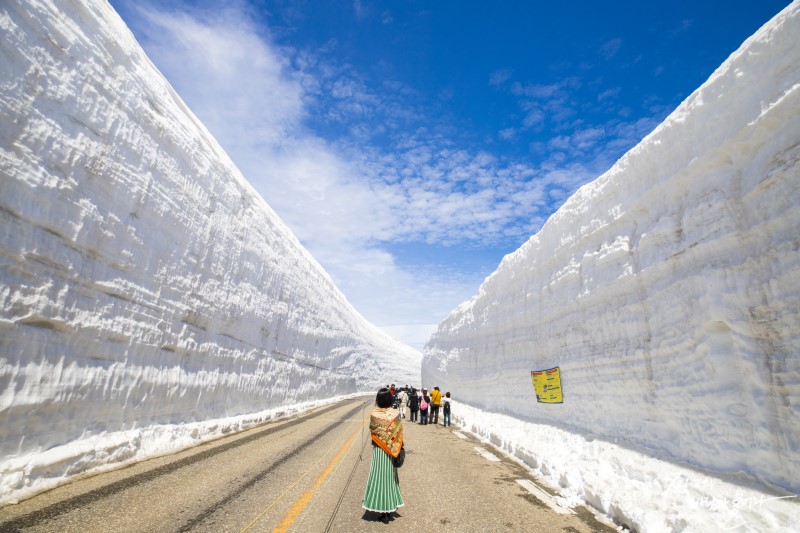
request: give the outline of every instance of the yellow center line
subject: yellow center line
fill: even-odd
[[[247,531],[260,520],[280,501],[316,467],[320,464],[324,456],[330,451],[334,449],[335,443],[333,443],[323,455],[309,467],[310,468],[300,476],[280,495],[267,507],[245,526],[239,533],[243,533]],[[365,420],[363,417],[363,408],[362,411],[362,419],[359,428],[356,432],[362,430],[365,424]],[[347,448],[347,443],[344,448]]]
[[[299,528],[303,524],[304,520],[312,513],[313,506],[320,500],[312,500],[311,504],[305,509],[299,521],[295,523]],[[330,483],[333,476],[339,469],[344,461],[342,457],[338,463],[333,469],[330,475],[324,482],[320,490],[324,490],[324,487]],[[343,455],[347,456],[353,448],[352,444]],[[365,423],[363,419],[361,426],[362,431]],[[359,440],[363,440],[363,430]],[[362,460],[359,452],[359,461]],[[367,440],[361,444],[366,444]],[[362,416],[363,418],[363,411]]]
[[[358,436],[360,431],[360,427],[348,440],[335,456],[327,467],[316,480],[314,486],[301,495],[289,510],[281,522],[273,531],[273,533],[285,533],[289,529],[311,500],[316,492],[327,478]]]

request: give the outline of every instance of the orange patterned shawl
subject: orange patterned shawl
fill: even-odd
[[[384,450],[389,455],[396,458],[399,454],[403,443],[403,429],[399,411],[391,408],[376,408],[372,412],[370,416],[370,429],[372,441]]]

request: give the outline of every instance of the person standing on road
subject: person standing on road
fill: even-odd
[[[442,394],[440,391],[438,386],[435,386],[430,396],[431,398],[430,404],[431,412],[431,422],[434,426],[438,424],[438,417],[442,399]]]
[[[412,388],[411,393],[408,399],[408,405],[410,412],[410,422],[417,422],[418,418],[419,406],[419,398],[418,393],[416,388]]]
[[[451,404],[450,399],[451,395],[449,391],[445,393],[445,397],[443,400],[443,423],[444,427],[451,426]]]
[[[370,432],[373,445],[372,462],[363,500],[363,508],[369,511],[380,513],[380,521],[388,523],[391,515],[404,504],[400,490],[398,474],[392,459],[398,456],[403,446],[403,429],[399,411],[392,408],[392,394],[388,388],[381,388],[378,392],[376,398],[376,405],[370,416]]]
[[[428,425],[428,417],[430,406],[430,402],[431,400],[427,393],[427,389],[423,388],[422,391],[422,396],[420,402],[420,425]]]
[[[408,394],[406,389],[401,389],[397,394],[397,404],[400,412],[401,418],[406,418],[405,412],[406,404],[408,400]]]

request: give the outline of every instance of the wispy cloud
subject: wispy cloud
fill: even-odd
[[[511,92],[518,96],[523,96],[536,99],[550,99],[554,97],[561,96],[581,86],[581,81],[579,77],[571,76],[549,84],[527,83],[515,82],[511,88]]]
[[[512,69],[501,69],[495,71],[490,75],[490,79],[489,81],[490,85],[497,86],[501,85],[510,79],[512,75]]]
[[[601,91],[597,96],[597,100],[600,101],[611,99],[619,95],[621,91],[621,87],[614,87]]]
[[[369,14],[369,8],[360,0],[353,0],[353,8],[355,15],[357,19],[365,19]]]
[[[672,34],[673,36],[685,33],[691,30],[694,22],[690,19],[683,19],[678,27],[673,30]]]
[[[517,128],[506,128],[498,132],[498,137],[504,140],[511,140],[516,136],[517,132]]]
[[[494,85],[515,98],[519,111],[508,118],[517,121],[497,135],[507,142],[518,142],[531,137],[536,139],[528,144],[532,156],[538,161],[534,178],[542,183],[549,205],[605,171],[626,151],[634,146],[662,120],[670,110],[659,101],[642,98],[638,117],[630,107],[618,104],[621,87],[604,85],[604,73],[596,73],[600,66],[582,62],[576,70],[579,74],[569,74],[547,82],[515,79],[511,72],[505,71],[497,78],[503,82]],[[612,39],[603,44],[597,52],[605,59],[612,59],[622,47],[622,39]]]
[[[258,34],[247,16],[236,10],[219,11],[214,23],[179,12],[163,11],[146,5],[139,8],[142,19],[140,30],[146,44],[148,55],[153,58],[161,70],[169,73],[170,80],[184,99],[198,109],[203,109],[203,121],[212,131],[223,130],[230,145],[252,138],[252,132],[258,132],[259,142],[276,143],[291,135],[303,117],[303,90],[298,80],[293,78],[283,55],[265,42]],[[261,102],[254,113],[253,102]]]
[[[599,53],[606,61],[610,60],[616,56],[620,49],[622,45],[622,38],[616,38],[608,41],[602,44],[599,49]]]

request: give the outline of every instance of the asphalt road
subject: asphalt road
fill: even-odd
[[[173,455],[139,463],[125,469],[86,478],[0,510],[0,532],[246,532],[282,531],[301,532],[418,531],[609,532],[617,530],[599,521],[586,509],[565,510],[557,507],[526,470],[470,436],[441,426],[404,424],[407,458],[399,473],[404,504],[386,525],[360,506],[371,462],[368,426],[368,416],[374,400],[370,397],[323,407],[293,418],[270,423]]]

